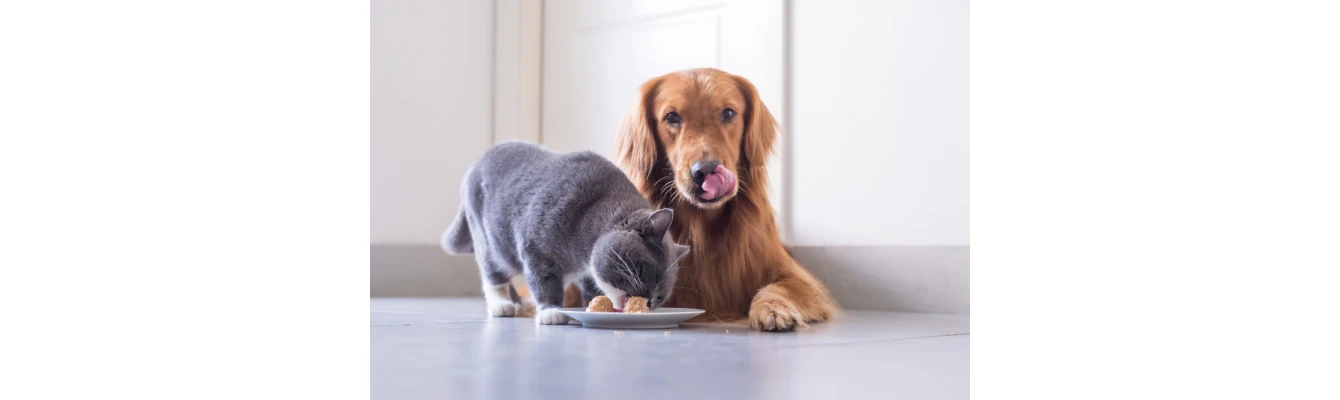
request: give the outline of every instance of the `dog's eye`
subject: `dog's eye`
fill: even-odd
[[[678,125],[682,122],[680,116],[675,112],[670,112],[664,117],[664,121],[669,124],[674,125]]]
[[[732,109],[729,108],[721,112],[721,118],[723,122],[729,122],[733,121],[734,117],[736,116],[736,112]]]

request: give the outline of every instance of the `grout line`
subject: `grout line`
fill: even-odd
[[[489,146],[497,144],[498,136],[497,132],[498,102],[498,69],[499,65],[498,60],[498,33],[499,27],[498,20],[499,16],[498,3],[493,1],[492,24],[492,30],[490,38],[490,58],[491,69],[489,78],[490,80],[490,91],[489,108],[490,112],[489,127]]]
[[[794,71],[795,67],[793,49],[794,45],[793,0],[786,0],[783,5],[783,58],[782,62],[783,74],[782,128],[778,134],[781,150],[780,193],[777,194],[782,202],[781,219],[783,229],[781,233],[783,243],[795,243],[794,214],[794,147],[796,141],[794,126]]]
[[[536,71],[537,96],[534,119],[534,138],[536,144],[544,144],[543,124],[544,110],[544,87],[545,35],[546,29],[545,24],[546,2],[541,2],[539,6],[540,19],[538,52],[539,52]]]

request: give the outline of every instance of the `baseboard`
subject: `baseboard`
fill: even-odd
[[[387,245],[373,244],[370,249],[371,266],[370,270],[371,296],[378,297],[441,297],[482,296],[480,276],[474,257],[469,255],[462,256],[446,254],[439,245]]]
[[[789,248],[795,258],[825,284],[842,307],[847,309],[958,314],[969,314],[969,246],[838,246],[834,247],[799,246]]]
[[[790,248],[795,258],[825,284],[845,309],[961,314],[969,314],[969,246],[798,246]],[[481,296],[478,269],[472,256],[457,256],[445,254],[438,245],[371,245],[371,295],[378,297],[436,297]]]

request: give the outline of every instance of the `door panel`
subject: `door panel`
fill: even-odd
[[[633,101],[638,87],[648,79],[676,70],[699,67],[719,67],[720,2],[707,2],[675,8],[658,1],[551,1],[546,4],[542,139],[546,145],[558,151],[592,150],[611,157],[617,125]],[[604,11],[592,14],[568,12],[569,8]],[[580,3],[599,3],[611,6],[584,5]]]

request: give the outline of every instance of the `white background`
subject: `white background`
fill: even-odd
[[[972,394],[981,397],[1130,399],[1135,398],[1337,398],[1335,360],[1340,354],[1335,314],[1340,216],[1340,157],[1340,95],[1339,10],[1334,2],[1125,1],[1121,2],[1012,1],[972,3],[971,29],[972,223]]]
[[[1336,186],[1340,98],[1337,10],[1332,2],[1157,2],[978,1],[971,4],[973,310],[972,393],[980,398],[1336,398],[1337,331],[1334,316],[1340,195]],[[0,201],[0,266],[5,274],[0,299],[6,317],[3,397],[274,398],[363,398],[367,397],[368,123],[368,18],[366,6],[268,1],[218,4],[167,2],[4,3],[0,11],[0,42],[9,61],[0,65],[0,173],[5,185]]]

